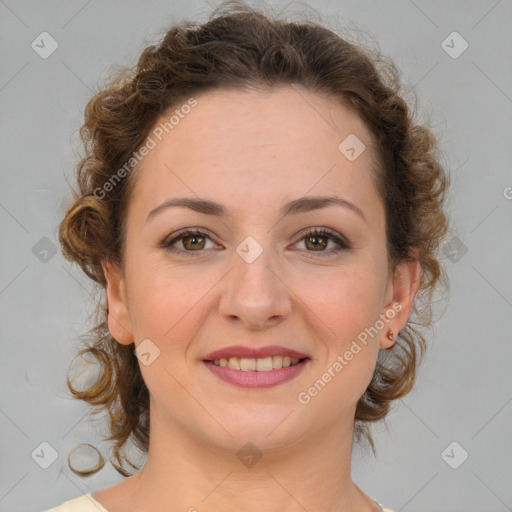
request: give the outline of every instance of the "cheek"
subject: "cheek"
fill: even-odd
[[[373,375],[379,348],[379,331],[377,322],[382,311],[382,294],[384,278],[382,263],[375,260],[347,266],[330,273],[327,279],[322,279],[324,286],[320,286],[314,279],[309,278],[309,289],[313,290],[310,300],[311,308],[322,321],[322,326],[320,344],[324,346],[326,357],[320,361],[321,373],[318,377],[323,381],[333,382],[324,398],[327,402],[331,400],[337,401],[341,395],[347,403],[355,403],[364,392]]]
[[[320,408],[329,407],[335,404],[342,408],[355,405],[369,384],[373,375],[379,348],[378,335],[374,329],[382,309],[382,304],[376,291],[381,286],[377,281],[378,277],[369,266],[353,267],[341,269],[331,275],[323,289],[312,281],[315,291],[316,302],[312,303],[311,307],[322,321],[322,328],[319,341],[325,352],[325,357],[320,358],[318,366],[317,377],[322,383],[327,383],[318,404]]]
[[[346,341],[349,337],[374,324],[382,308],[381,292],[382,286],[382,277],[374,266],[361,263],[357,265],[348,265],[344,267],[340,267],[317,279],[313,277],[303,277],[302,283],[308,284],[307,289],[312,293],[303,298],[310,303],[319,316],[341,342]]]
[[[183,364],[188,355],[188,348],[197,336],[197,332],[204,322],[205,308],[207,301],[201,299],[214,284],[213,279],[211,285],[199,283],[210,280],[189,272],[186,276],[181,272],[155,265],[151,267],[141,265],[132,277],[130,291],[130,313],[136,345],[149,338],[159,350],[158,357],[149,365],[139,364],[142,375],[151,394],[165,401],[165,396],[181,396],[182,391],[177,383],[186,381],[188,377],[187,365]]]
[[[172,339],[176,341],[184,337],[187,326],[199,324],[197,317],[201,311],[201,303],[207,294],[215,285],[219,278],[213,272],[193,270],[183,267],[174,267],[160,263],[150,265],[147,261],[139,264],[133,263],[130,278],[130,314],[136,339],[140,340],[148,338],[162,341]]]

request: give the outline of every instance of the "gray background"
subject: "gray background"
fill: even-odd
[[[512,381],[511,364],[512,252],[511,222],[512,200],[511,146],[512,78],[510,59],[512,52],[512,1],[360,1],[310,1],[311,8],[291,5],[285,13],[317,11],[332,28],[342,24],[373,34],[383,53],[393,58],[402,70],[404,79],[418,96],[418,107],[432,123],[441,143],[443,162],[453,178],[448,208],[452,218],[452,238],[444,256],[451,283],[451,297],[438,308],[443,313],[429,340],[430,348],[419,373],[416,388],[405,399],[398,401],[386,421],[374,427],[378,453],[376,459],[356,447],[353,458],[353,478],[364,491],[396,511],[512,511]],[[67,184],[80,155],[77,135],[85,103],[114,64],[131,65],[144,47],[163,33],[171,23],[187,18],[204,21],[216,3],[212,0],[125,2],[90,0],[51,2],[0,0],[1,74],[0,82],[1,154],[0,218],[2,238],[0,286],[1,341],[1,454],[0,511],[38,511],[122,479],[108,464],[95,477],[79,478],[67,468],[66,454],[81,441],[97,445],[107,459],[107,445],[101,442],[103,423],[88,421],[88,406],[70,398],[65,383],[66,366],[76,351],[78,335],[84,332],[92,304],[88,280],[50,249],[57,243],[57,226],[70,197]],[[60,46],[48,59],[42,59],[30,46],[42,31],[48,31]],[[469,48],[456,59],[447,54],[440,44],[455,30],[468,42]],[[47,469],[42,469],[31,455],[45,441],[57,451],[59,458]],[[458,444],[449,458],[440,455],[455,440]],[[456,469],[449,467],[460,462],[465,449],[470,456]],[[271,2],[277,12],[288,3]],[[460,40],[448,44],[460,49]]]

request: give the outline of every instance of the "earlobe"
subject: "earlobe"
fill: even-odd
[[[102,266],[107,283],[106,287],[107,305],[108,309],[107,320],[109,330],[112,336],[121,344],[128,345],[134,342],[130,316],[128,308],[127,297],[124,279],[118,265],[107,261],[103,261]]]
[[[387,305],[385,310],[385,314],[388,321],[381,333],[379,344],[381,349],[389,349],[393,347],[396,342],[400,330],[404,328],[409,318],[420,282],[420,278],[421,266],[419,261],[416,257],[413,261],[408,261],[399,263],[391,282],[392,295],[391,299]]]

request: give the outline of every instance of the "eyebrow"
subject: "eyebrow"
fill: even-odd
[[[284,204],[280,210],[280,214],[284,216],[302,213],[306,213],[311,211],[336,205],[347,208],[353,211],[361,217],[367,223],[367,219],[361,209],[354,204],[342,198],[335,196],[307,196],[290,201]],[[146,222],[164,210],[173,207],[185,207],[199,213],[220,217],[225,216],[229,214],[229,210],[221,204],[214,201],[200,198],[190,198],[182,197],[167,200],[162,203],[150,211],[147,216]]]

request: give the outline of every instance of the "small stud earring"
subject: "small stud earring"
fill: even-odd
[[[390,330],[392,329],[388,330],[387,335],[386,335],[389,340],[391,341],[395,341],[394,336],[394,334],[392,330]]]

